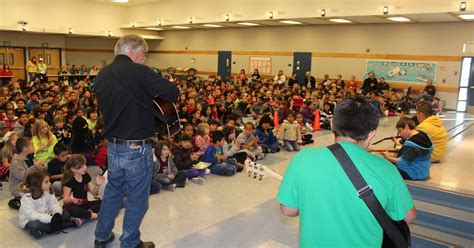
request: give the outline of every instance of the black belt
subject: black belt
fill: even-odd
[[[131,146],[129,145],[140,146],[148,144],[152,144],[153,142],[154,141],[150,138],[141,140],[127,140],[121,139],[111,138],[107,140],[111,143],[113,143],[123,145],[125,144]]]

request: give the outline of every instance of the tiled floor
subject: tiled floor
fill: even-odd
[[[150,197],[150,208],[142,224],[142,239],[153,241],[160,247],[296,247],[298,243],[298,219],[283,217],[279,214],[278,203],[274,200],[280,182],[272,178],[267,178],[261,181],[251,179],[244,173],[230,178],[224,177],[208,176],[205,186],[190,184],[184,189],[179,189],[175,192],[164,192]],[[0,219],[2,223],[0,234],[0,247],[93,247],[95,223],[88,223],[78,229],[47,237],[40,240],[34,240],[18,226],[17,212],[9,209],[7,203],[10,197],[6,185],[0,192]],[[465,193],[472,193],[474,173],[474,134],[474,126],[453,139],[448,146],[448,154],[445,161],[432,167],[430,180],[425,182],[416,182],[435,187],[440,187]],[[263,163],[282,175],[294,153],[282,152],[268,156]],[[394,126],[397,118],[381,118],[380,128],[375,140],[397,134]],[[316,132],[315,143],[311,147],[327,146],[333,142],[333,135],[328,131]],[[120,234],[123,212],[116,220],[115,234]],[[445,120],[447,130],[456,125],[456,120]],[[118,238],[110,247],[119,247]],[[452,119],[457,115],[449,114],[443,118]],[[391,146],[389,142],[384,146]]]

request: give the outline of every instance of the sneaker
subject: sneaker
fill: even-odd
[[[140,241],[140,243],[134,247],[138,248],[155,248],[155,246],[153,242],[146,242]]]
[[[3,185],[0,181],[0,189],[2,189]]]
[[[110,236],[107,240],[103,241],[101,241],[95,240],[94,247],[95,248],[106,248],[107,244],[112,242],[115,238],[115,236],[113,232],[112,232]]]
[[[16,210],[19,210],[21,205],[20,199],[16,198],[12,199],[8,202],[9,207]]]
[[[83,224],[85,220],[80,218],[73,217],[72,219],[71,217],[71,221],[72,221],[76,224],[76,228],[77,227],[83,226],[81,225]]]
[[[208,168],[206,168],[205,173],[207,175],[211,173],[210,169]]]
[[[168,190],[172,191],[173,193],[176,189],[176,184],[172,184],[168,186]]]
[[[205,179],[201,177],[195,177],[191,179],[191,183],[192,182],[199,185],[203,185],[205,183]]]
[[[78,222],[77,222],[73,220],[67,220],[69,221],[65,221],[61,224],[63,225],[61,226],[63,230],[66,229],[74,227],[76,228],[80,226],[79,225]]]
[[[39,239],[45,235],[45,232],[43,232],[39,230],[31,230],[29,231],[30,235],[31,235],[35,238],[33,239]]]

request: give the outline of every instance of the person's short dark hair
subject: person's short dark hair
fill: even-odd
[[[17,153],[21,153],[24,149],[26,147],[31,143],[31,138],[27,137],[21,137],[17,139],[15,148],[16,146]]]
[[[40,107],[42,106],[38,106],[34,107],[32,111],[33,117],[38,118],[40,114],[44,114],[46,112]]]
[[[86,112],[86,118],[90,119],[91,114],[93,113],[97,113],[97,110],[94,108],[88,108]]]
[[[191,137],[190,137],[187,135],[183,133],[184,134],[179,135],[177,138],[177,140],[178,142],[191,141]]]
[[[219,126],[219,121],[214,119],[209,119],[207,123],[210,125],[215,125]]]
[[[58,143],[54,146],[53,151],[56,156],[57,156],[61,153],[63,152],[67,152],[68,151],[67,146],[61,143]]]
[[[224,138],[225,138],[225,134],[222,131],[218,130],[216,131],[212,134],[212,141],[214,144],[220,141]]]
[[[415,129],[416,125],[415,121],[412,119],[407,117],[403,117],[405,118],[401,118],[397,123],[396,126],[397,130],[399,128],[405,128],[405,124],[406,126],[407,124],[410,129],[411,130]]]
[[[367,139],[370,132],[377,129],[379,122],[379,114],[377,110],[366,98],[360,97],[355,97],[353,98],[347,98],[337,105],[334,112],[332,122],[332,132],[338,137],[348,137],[358,141]]]
[[[34,95],[37,95],[35,96],[39,97],[39,93],[35,91],[30,93],[30,97]]]
[[[428,102],[427,102],[422,101],[418,103],[416,108],[417,112],[418,113],[422,113],[426,116],[428,117],[432,115],[433,115],[433,109],[432,105]]]
[[[273,124],[273,121],[270,116],[266,115],[262,116],[259,122],[259,126],[261,126],[265,123],[267,123],[271,125]]]
[[[42,103],[41,101],[40,106],[46,105],[49,106],[49,103],[45,101],[43,102]]]
[[[16,103],[20,102],[21,100],[26,106],[26,100],[22,98],[21,98],[17,100]]]

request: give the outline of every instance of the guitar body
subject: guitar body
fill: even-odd
[[[156,129],[159,137],[166,139],[170,139],[181,130],[181,124],[179,120],[179,115],[177,110],[175,104],[171,102],[165,101],[158,97],[155,97],[153,100],[155,121]]]

